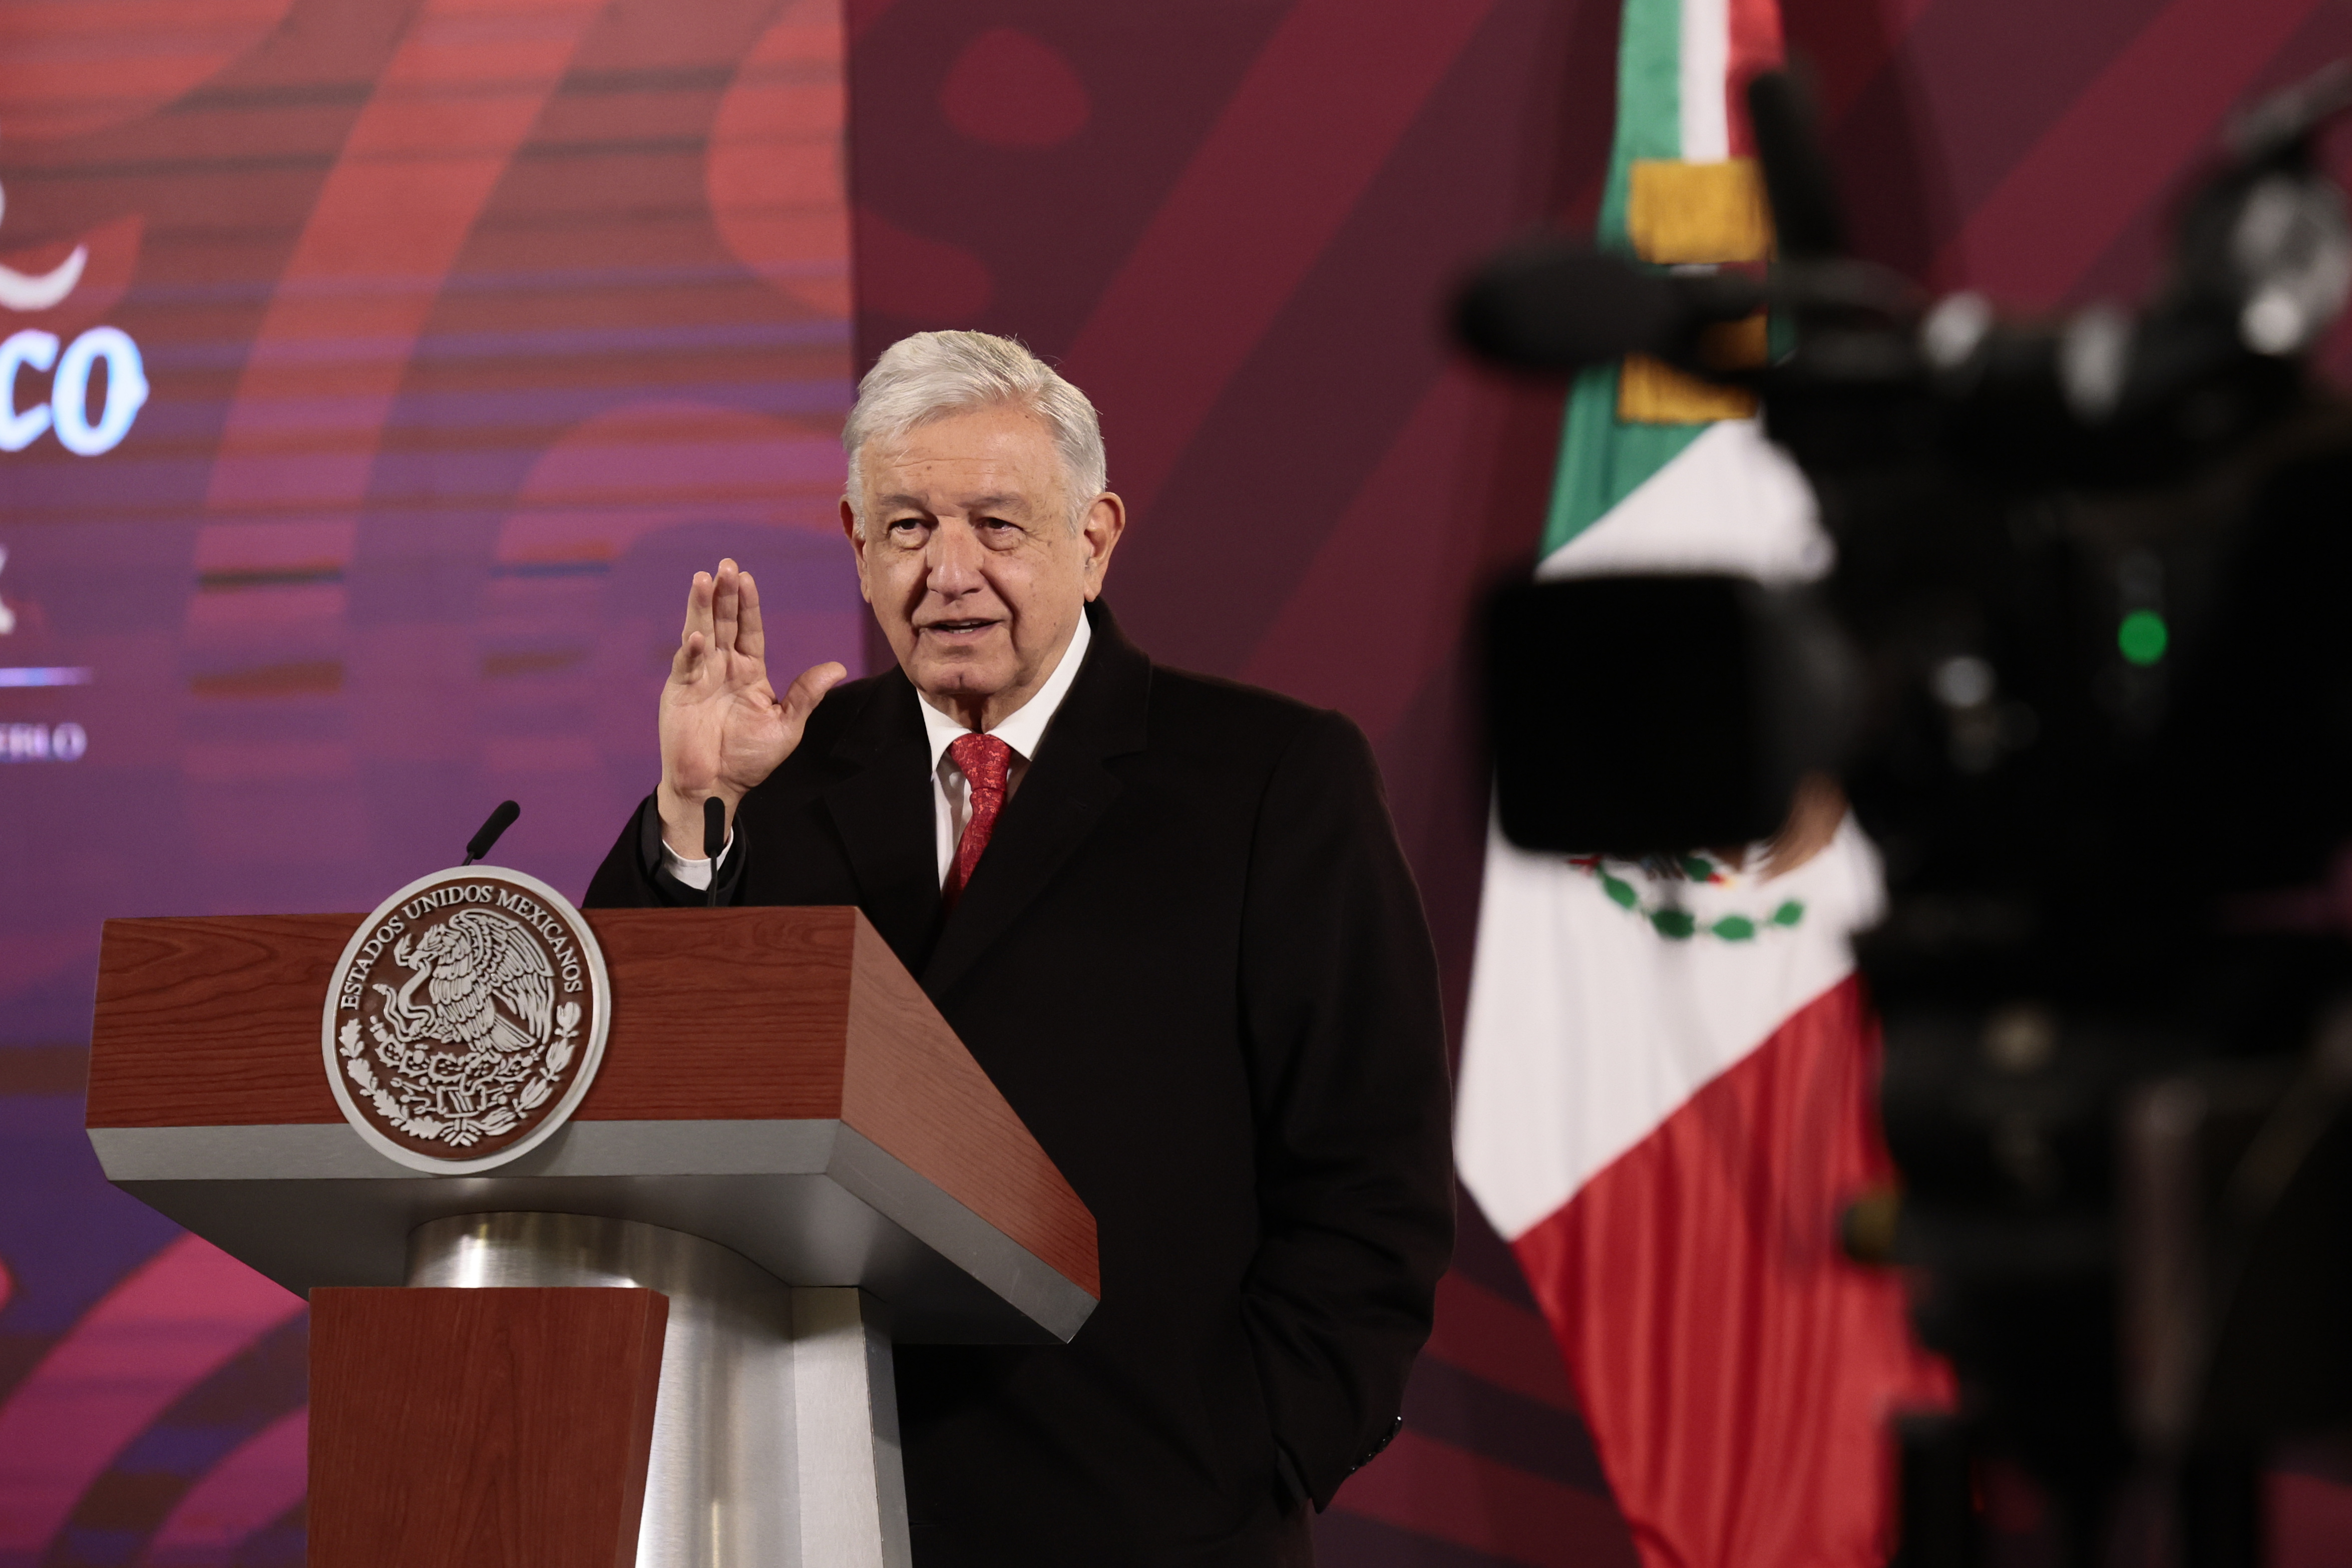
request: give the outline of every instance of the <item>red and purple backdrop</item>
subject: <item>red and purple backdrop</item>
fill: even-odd
[[[651,710],[689,571],[730,552],[759,568],[783,665],[874,657],[833,514],[839,419],[857,368],[906,330],[965,324],[1021,335],[1095,395],[1134,524],[1109,595],[1155,655],[1346,709],[1375,740],[1459,1003],[1473,932],[1485,789],[1474,771],[1458,634],[1478,585],[1533,549],[1559,410],[1556,395],[1465,371],[1437,333],[1442,290],[1471,258],[1538,221],[1590,221],[1611,126],[1616,0],[1230,0],[1181,7],[1077,0],[0,0],[0,1565],[287,1563],[299,1559],[304,1331],[299,1305],[101,1184],[79,1131],[79,1084],[99,920],[109,914],[356,908],[446,863],[499,798],[525,805],[498,858],[576,892],[656,768]],[[1865,249],[1940,287],[1969,282],[2025,306],[2137,289],[2151,277],[2166,211],[2233,102],[2352,49],[2352,11],[2314,0],[1783,0],[1791,39],[1813,62]],[[1320,1522],[1324,1559],[1339,1566],[1630,1563],[1632,1554],[1555,1354],[1506,1251],[1470,1215],[1398,1441]],[[2319,1474],[2283,1479],[2297,1507],[2276,1561],[2318,1563],[2352,1532],[2347,1493]]]

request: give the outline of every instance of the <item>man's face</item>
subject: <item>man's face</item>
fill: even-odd
[[[866,529],[861,532],[845,500],[841,514],[857,559],[861,587],[907,676],[933,704],[974,728],[990,728],[1022,707],[1050,675],[1102,581],[1125,519],[1117,496],[1097,498],[1074,532],[1061,464],[1045,424],[1024,408],[992,406],[947,416],[922,425],[897,442],[869,442],[860,455]]]

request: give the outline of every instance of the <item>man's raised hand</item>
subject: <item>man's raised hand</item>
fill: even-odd
[[[751,575],[723,559],[716,573],[697,573],[691,585],[680,644],[659,701],[659,731],[664,771],[657,797],[667,840],[682,857],[702,858],[702,801],[714,795],[723,801],[730,822],[743,795],[768,776],[796,748],[810,713],[847,671],[840,663],[819,664],[801,673],[780,700],[768,678],[757,589]]]

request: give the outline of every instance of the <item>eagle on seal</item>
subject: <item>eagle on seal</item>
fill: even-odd
[[[487,1039],[499,1050],[510,1053],[541,1046],[549,1036],[554,988],[551,966],[543,952],[515,921],[486,910],[464,910],[418,936],[413,949],[405,935],[394,947],[394,962],[415,972],[395,993],[386,985],[373,987],[385,995],[384,1017],[403,1039],[426,1038],[472,1050]],[[413,998],[420,984],[426,986],[430,1005],[417,1005]]]

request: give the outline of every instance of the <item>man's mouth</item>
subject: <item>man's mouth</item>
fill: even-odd
[[[940,620],[921,625],[917,627],[918,632],[958,637],[975,635],[1000,624],[992,618]]]

